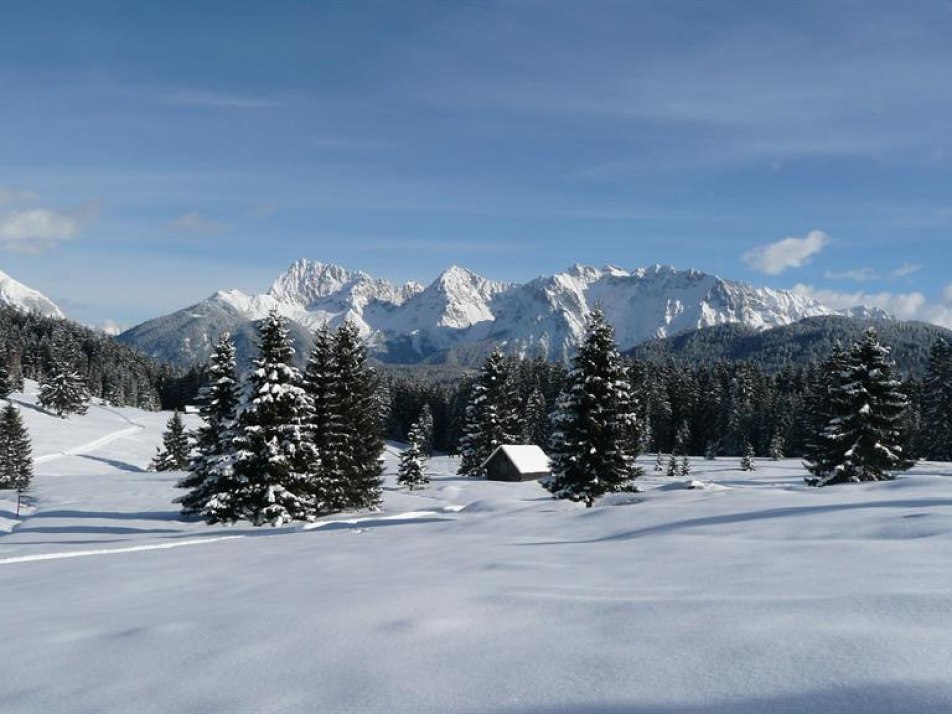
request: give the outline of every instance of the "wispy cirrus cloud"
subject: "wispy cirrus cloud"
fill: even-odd
[[[906,262],[900,266],[884,274],[869,266],[841,271],[828,271],[824,274],[825,278],[833,280],[847,280],[855,282],[867,282],[900,279],[914,274],[922,269],[922,265]]]
[[[223,109],[264,109],[282,106],[284,102],[269,98],[221,93],[212,91],[190,90],[182,90],[165,94],[161,97],[166,103],[184,106]]]
[[[769,275],[777,275],[789,269],[801,267],[810,261],[813,256],[821,251],[831,241],[828,235],[819,230],[810,231],[804,238],[789,237],[771,244],[756,247],[746,252],[741,256],[744,263],[753,269]]]
[[[227,229],[227,225],[219,220],[213,219],[208,217],[200,211],[192,210],[178,216],[171,221],[171,226],[176,230],[182,232],[200,233],[209,234],[219,233]]]
[[[37,199],[37,194],[31,191],[10,187],[0,186],[0,206],[6,206],[32,202]]]
[[[34,208],[11,210],[0,214],[0,245],[9,250],[22,253],[38,253],[57,244],[74,238],[84,226],[96,218],[99,212],[99,202],[91,202],[70,210],[60,210],[48,208]]]

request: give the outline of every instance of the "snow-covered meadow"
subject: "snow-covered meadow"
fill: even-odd
[[[180,520],[173,504],[175,475],[145,472],[169,415],[93,406],[87,416],[63,421],[36,411],[34,396],[14,395],[32,435],[37,462],[31,506],[17,522],[10,491],[0,491],[0,625],[8,652],[0,672],[0,712],[408,712],[779,713],[952,712],[952,465],[921,464],[895,482],[812,489],[802,485],[803,469],[797,461],[759,462],[755,473],[741,473],[735,460],[692,461],[693,475],[704,487],[691,490],[654,473],[646,456],[642,494],[611,498],[591,509],[552,500],[537,483],[496,483],[458,478],[451,457],[431,461],[432,485],[412,494],[395,489],[396,449],[387,447],[387,484],[382,512],[329,517],[318,523],[281,528],[215,527]]]

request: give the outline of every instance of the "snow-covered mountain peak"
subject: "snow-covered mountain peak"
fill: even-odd
[[[47,317],[64,318],[63,314],[59,307],[43,294],[23,284],[4,273],[0,270],[0,304],[7,305],[26,312],[35,312]]]
[[[212,298],[178,313],[179,319],[163,322],[160,331],[150,330],[149,323],[130,330],[124,340],[158,356],[164,356],[159,341],[173,329],[181,333],[193,354],[211,344],[207,337],[211,323],[217,331],[226,323],[257,320],[273,308],[304,328],[350,320],[356,324],[375,356],[385,361],[406,362],[434,359],[478,360],[488,348],[498,345],[510,352],[562,360],[570,358],[583,333],[587,315],[598,304],[615,327],[619,347],[626,350],[645,340],[725,323],[741,323],[759,330],[789,324],[808,317],[837,313],[805,295],[747,285],[695,270],[681,270],[665,264],[627,270],[611,264],[600,267],[576,264],[555,275],[542,276],[522,285],[491,281],[459,265],[451,265],[425,288],[414,282],[399,286],[361,272],[309,260],[299,260],[274,282],[267,294],[251,296],[235,290],[216,293]]]

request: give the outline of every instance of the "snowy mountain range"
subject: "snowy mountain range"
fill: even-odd
[[[35,312],[47,317],[64,318],[63,313],[55,303],[40,292],[26,286],[4,273],[0,271],[0,304],[16,308],[28,312]]]
[[[117,338],[155,357],[179,364],[191,364],[206,358],[222,330],[235,334],[240,344],[253,338],[253,323],[274,309],[292,321],[299,337],[324,322],[335,325],[348,318],[356,323],[375,357],[390,363],[446,362],[476,364],[495,344],[512,353],[563,360],[569,357],[583,332],[586,316],[597,303],[615,326],[619,346],[624,350],[647,340],[720,324],[740,323],[759,330],[790,324],[808,317],[839,313],[808,297],[785,291],[754,287],[701,272],[657,265],[630,271],[612,266],[599,268],[577,264],[562,272],[518,285],[491,281],[459,266],[451,266],[427,287],[414,282],[401,285],[337,266],[301,259],[278,277],[266,293],[251,296],[236,290],[221,291],[193,306],[137,325]]]

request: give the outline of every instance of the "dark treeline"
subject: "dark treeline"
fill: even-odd
[[[14,385],[19,385],[24,378],[42,382],[64,362],[81,377],[91,396],[105,399],[115,406],[134,406],[150,410],[180,408],[193,399],[201,380],[201,372],[198,368],[186,371],[158,363],[135,350],[115,342],[112,338],[67,320],[25,312],[6,306],[0,306],[0,356]]]
[[[775,370],[755,363],[726,361],[688,365],[682,359],[628,360],[627,365],[639,419],[640,452],[687,453],[691,455],[742,456],[748,442],[757,456],[804,456],[816,429],[815,406],[825,388],[823,361]],[[387,438],[403,441],[426,403],[434,416],[433,447],[440,452],[457,453],[464,426],[466,408],[478,374],[474,372],[432,374],[425,369],[385,373],[389,404]],[[942,449],[929,443],[935,441],[936,425],[924,413],[931,407],[925,395],[932,395],[932,414],[949,411],[947,423],[952,423],[952,394],[938,405],[939,388],[923,389],[924,382],[952,384],[952,365],[952,352],[942,340],[936,342],[931,369],[928,355],[922,377],[899,373],[909,404],[902,421],[905,453],[916,458],[943,458]],[[551,415],[566,378],[565,367],[538,359],[524,360],[507,356],[507,369],[525,426],[521,441],[546,445],[538,434],[532,434],[533,396],[538,390],[544,398],[544,415]]]

